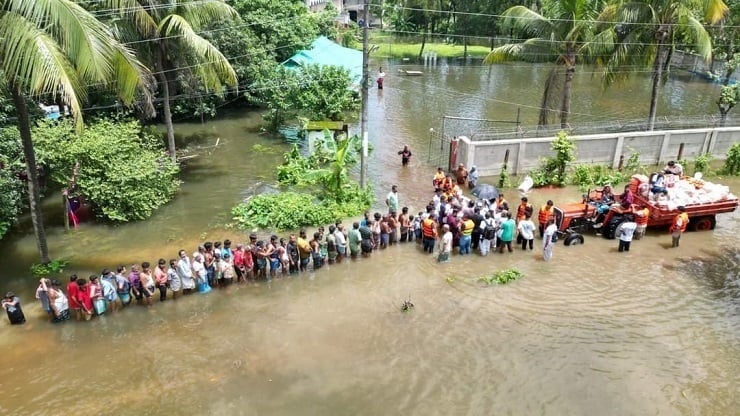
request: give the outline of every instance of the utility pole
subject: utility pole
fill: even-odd
[[[362,69],[361,92],[361,135],[362,141],[361,164],[360,185],[363,190],[366,187],[367,177],[368,141],[367,121],[368,123],[368,71],[369,49],[368,29],[369,25],[369,0],[363,0],[363,18],[364,22],[363,29],[363,54]]]

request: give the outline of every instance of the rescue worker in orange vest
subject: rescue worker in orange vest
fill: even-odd
[[[522,220],[533,215],[533,209],[532,205],[528,203],[528,197],[522,197],[521,202],[517,209],[516,219],[515,224],[518,228],[518,223]],[[521,236],[517,233],[517,244],[521,244]]]
[[[422,243],[424,252],[433,253],[434,251],[434,247],[437,235],[437,231],[438,225],[434,219],[432,215],[433,211],[433,207],[427,208],[427,215],[429,216],[422,221]]]
[[[679,212],[675,217],[669,231],[671,232],[672,236],[672,247],[678,247],[681,234],[685,231],[689,221],[688,215],[685,211],[685,206],[678,206],[677,208]]]
[[[543,237],[545,227],[546,227],[548,222],[551,218],[554,219],[554,204],[552,200],[548,200],[547,203],[540,208],[538,216],[539,230],[539,236]]]
[[[434,176],[433,183],[434,188],[435,186],[435,192],[437,189],[441,189],[441,186],[445,178],[445,174],[443,169],[441,168],[443,167],[438,167],[437,171]]]
[[[634,236],[634,239],[638,240],[642,238],[645,234],[650,213],[648,207],[645,205],[640,205],[634,213],[635,219],[637,225]]]

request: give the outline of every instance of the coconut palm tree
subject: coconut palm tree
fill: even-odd
[[[502,29],[507,30],[515,29],[529,38],[519,43],[511,43],[494,48],[484,60],[489,64],[514,60],[523,60],[537,62],[555,62],[556,66],[551,72],[544,87],[539,123],[541,125],[548,124],[548,114],[554,110],[549,103],[555,100],[559,101],[559,112],[561,128],[567,128],[571,102],[571,85],[575,72],[578,57],[588,57],[606,53],[611,47],[611,39],[604,33],[597,32],[595,20],[606,2],[599,0],[565,0],[551,2],[552,7],[548,17],[521,5],[509,8],[503,14]],[[562,81],[562,92],[559,98],[556,95],[557,88],[553,87],[560,70],[564,70]]]
[[[678,42],[689,43],[688,47],[698,53],[706,60],[711,59],[712,52],[711,37],[700,20],[713,24],[717,23],[724,18],[728,10],[727,5],[721,0],[632,0],[624,2],[618,2],[606,7],[599,19],[608,23],[608,29],[616,40],[613,52],[606,64],[604,81],[608,84],[636,69],[652,65],[652,82],[651,99],[648,122],[648,129],[653,131],[657,112],[658,89],[669,61],[669,54],[675,47]]]
[[[16,110],[17,120],[27,171],[27,184],[31,217],[41,262],[48,264],[50,260],[40,205],[39,184],[28,103],[42,96],[58,98],[69,108],[79,130],[83,126],[82,103],[86,97],[87,86],[109,84],[117,90],[125,104],[130,104],[146,79],[146,69],[135,59],[134,55],[115,40],[106,26],[72,0],[0,0],[0,80],[11,94]]]
[[[187,70],[194,74],[201,82],[206,91],[223,95],[225,85],[236,86],[237,78],[232,66],[219,50],[207,40],[198,34],[209,25],[226,20],[238,20],[238,13],[222,0],[107,0],[107,6],[118,10],[118,16],[123,17],[112,22],[123,38],[135,36],[134,46],[140,59],[156,70],[154,74],[163,97],[163,116],[167,131],[168,150],[172,159],[176,160],[176,150],[171,111],[171,101],[175,92],[175,79],[178,71]]]

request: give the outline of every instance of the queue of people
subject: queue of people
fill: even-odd
[[[326,228],[321,227],[309,237],[305,228],[283,239],[275,235],[261,241],[255,233],[250,233],[248,242],[236,244],[233,248],[230,240],[206,242],[190,255],[186,250],[180,250],[175,258],[158,260],[154,267],[148,262],[103,270],[86,278],[74,274],[70,276],[65,292],[59,280],[41,279],[35,295],[51,322],[58,323],[73,319],[86,321],[110,311],[115,312],[132,304],[151,306],[157,294],[160,302],[197,292],[204,293],[233,284],[296,274],[319,269],[326,264],[340,263],[346,258],[368,257],[374,252],[398,243],[416,242],[424,253],[434,253],[436,247],[438,262],[448,262],[454,249],[462,256],[478,251],[483,257],[492,252],[514,252],[514,243],[524,251],[534,251],[535,229],[542,240],[543,260],[550,261],[558,235],[553,201],[549,200],[538,209],[537,224],[533,220],[534,208],[525,196],[516,207],[511,207],[502,193],[493,199],[472,200],[463,195],[462,189],[467,183],[470,174],[461,164],[457,169],[454,182],[440,167],[433,178],[434,194],[425,209],[414,216],[406,205],[400,208],[398,185],[393,185],[385,201],[388,209],[387,214],[366,212],[363,219],[346,229],[340,219]],[[638,239],[644,234],[649,213],[646,206],[629,213],[619,232],[619,252],[629,251],[632,238]],[[12,324],[23,324],[25,320],[19,297],[9,291],[1,302]],[[681,234],[685,231],[689,218],[682,206],[670,230],[674,247],[678,246]],[[606,187],[599,204],[610,198],[609,210],[619,208]],[[628,187],[619,200],[629,200]]]

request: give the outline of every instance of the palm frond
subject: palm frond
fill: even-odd
[[[193,28],[183,16],[171,14],[161,21],[159,27],[159,32],[165,36],[178,36],[178,42],[194,54],[203,66],[198,67],[199,74],[205,76],[204,85],[207,90],[220,88],[220,81],[215,83],[216,77],[206,74],[208,71],[203,67],[208,66],[217,76],[218,80],[224,80],[229,85],[236,85],[237,81],[235,72],[230,64],[220,51],[207,40],[197,34]]]
[[[182,16],[197,32],[209,25],[226,20],[238,21],[241,18],[236,10],[221,0],[181,0],[177,5],[172,14],[176,14]]]
[[[699,54],[707,61],[711,60],[712,52],[712,47],[711,36],[702,23],[692,16],[688,15],[683,23],[682,26],[688,33],[694,42],[694,47]]]
[[[36,0],[32,1],[18,0],[6,0],[6,4],[11,12],[15,11],[40,28],[58,43],[60,47],[74,64],[82,79],[94,82],[102,81],[110,77],[112,73],[112,67],[109,60],[100,58],[110,54],[110,50],[108,42],[109,34],[107,27],[99,21],[89,12],[71,0]]]
[[[720,0],[703,0],[704,5],[703,9],[704,13],[704,18],[708,23],[712,24],[716,24],[720,22],[728,14],[729,10],[727,5],[724,1]]]
[[[145,38],[151,37],[156,34],[157,27],[157,23],[153,16],[148,13],[146,8],[147,2],[142,5],[140,1],[134,0],[103,0],[101,5],[110,10],[118,11],[117,15],[124,18],[127,21],[133,22],[138,32]]]
[[[558,56],[557,49],[560,45],[552,42],[548,39],[529,39],[521,43],[503,45],[495,48],[488,54],[484,60],[486,64],[498,63],[515,60],[521,60],[535,62],[542,62],[551,60]]]
[[[81,102],[86,96],[84,83],[80,80],[78,73],[57,42],[47,33],[19,14],[7,12],[0,17],[0,39],[4,39],[0,46],[0,61],[4,75],[10,83],[31,95],[49,94],[55,96],[60,93],[62,99],[70,108],[78,128],[82,128],[82,121]]]
[[[515,6],[506,10],[502,15],[503,19],[501,23],[502,27],[506,30],[512,28],[520,30],[529,36],[538,37],[548,37],[553,30],[553,23],[548,19],[526,7],[522,6]]]

